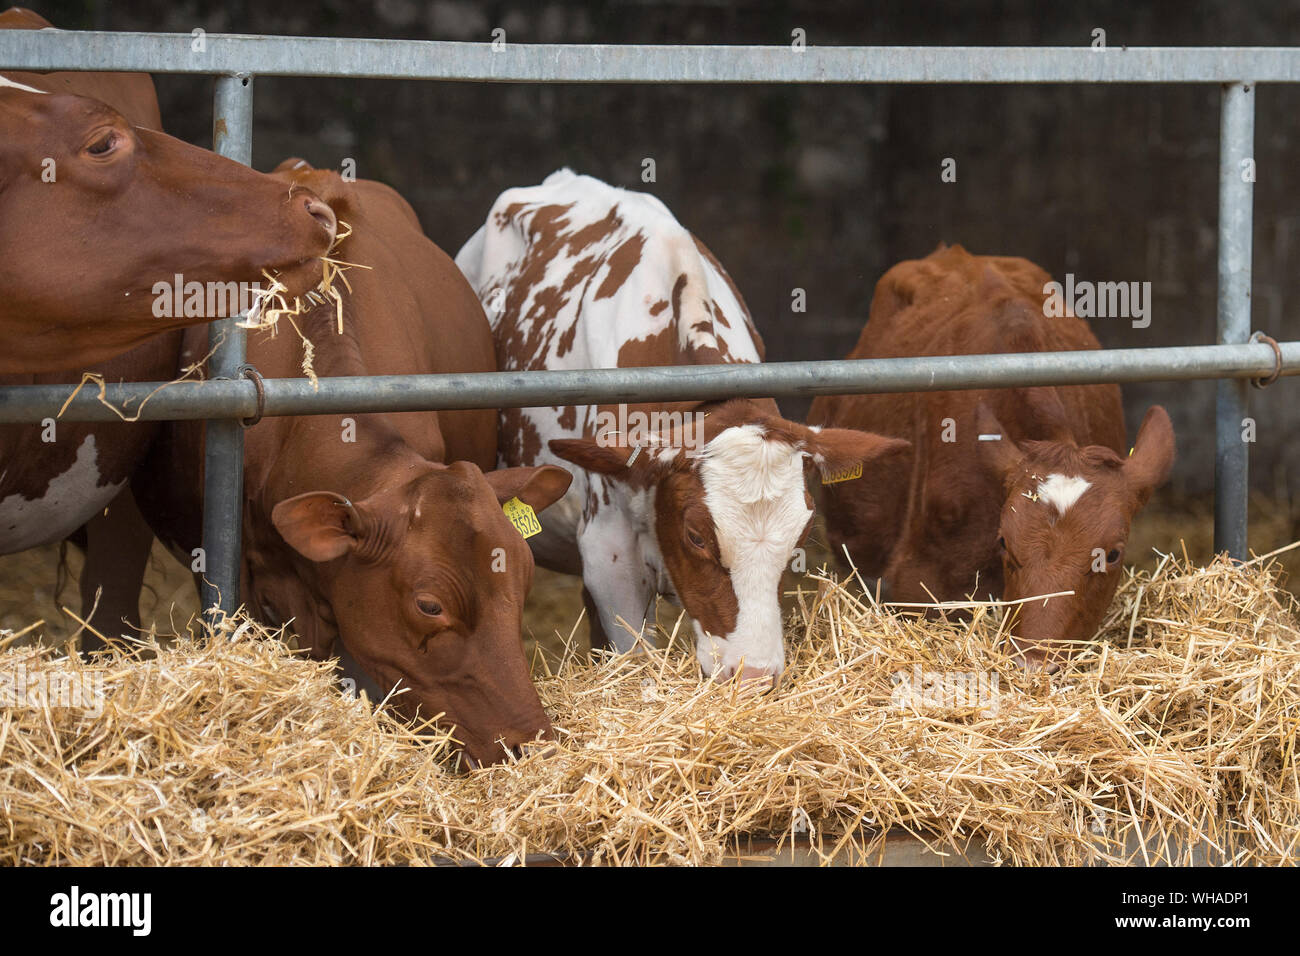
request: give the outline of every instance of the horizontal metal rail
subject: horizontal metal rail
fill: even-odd
[[[790,42],[768,46],[703,46],[534,44],[473,42],[270,36],[42,31],[0,31],[0,68],[36,70],[81,70],[270,75],[498,82],[647,83],[1157,83],[1300,82],[1300,48],[1110,47],[886,47],[818,46],[815,32],[802,50]]]
[[[1269,345],[1258,344],[832,361],[430,375],[365,376],[321,378],[317,389],[306,379],[265,379],[262,415],[271,416],[679,401],[751,397],[814,397],[819,395],[1208,379],[1249,379],[1266,377],[1276,369],[1276,357]],[[101,401],[97,388],[83,387],[60,417],[74,421],[114,421],[120,416],[109,405],[147,421],[229,417],[250,418],[259,413],[256,387],[250,379],[174,383],[129,383],[108,386]],[[0,423],[34,423],[56,416],[74,389],[70,385],[0,388]],[[1284,375],[1300,374],[1300,342],[1281,343]]]

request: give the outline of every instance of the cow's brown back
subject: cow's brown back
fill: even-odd
[[[919,576],[938,600],[959,600],[979,583],[980,591],[1001,591],[1001,564],[994,547],[1002,497],[999,479],[979,465],[975,411],[981,401],[987,403],[1015,441],[1058,437],[1062,408],[1069,437],[1081,445],[1098,444],[1123,452],[1125,433],[1118,385],[1001,389],[822,397],[813,402],[809,423],[871,431],[913,441],[914,455],[872,481],[863,479],[826,486],[824,490],[829,540],[838,558],[846,547],[862,574],[892,580],[896,600],[929,600],[929,594],[915,586]],[[1085,321],[1074,317],[1045,317],[1043,288],[1051,276],[1026,259],[972,255],[959,246],[941,247],[925,259],[902,262],[889,270],[877,284],[869,318],[850,359],[968,355],[1097,349],[1101,347]]]

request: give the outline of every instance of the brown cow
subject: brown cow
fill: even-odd
[[[829,485],[824,489],[829,539],[838,555],[845,547],[862,574],[882,578],[890,599],[901,602],[954,601],[975,593],[1013,600],[1071,590],[1074,595],[1021,606],[1014,634],[1024,662],[1056,669],[1054,647],[1091,638],[1116,589],[1131,519],[1168,475],[1175,450],[1168,414],[1157,405],[1146,414],[1131,456],[1127,457],[1119,386],[1093,385],[826,397],[813,402],[809,422],[861,429],[909,438],[914,451],[875,481],[858,480]],[[878,283],[868,322],[850,359],[1096,349],[1100,346],[1085,322],[1075,317],[1047,318],[1043,312],[1048,274],[1023,258],[972,256],[959,246],[942,247],[925,259],[897,264]]]
[[[384,691],[401,684],[398,706],[410,716],[444,716],[472,762],[487,763],[552,730],[531,681],[521,642],[522,610],[534,569],[530,550],[501,509],[513,497],[540,511],[568,489],[570,474],[555,466],[492,470],[496,454],[495,410],[434,413],[267,418],[247,431],[242,589],[249,611],[268,623],[288,622],[314,656],[322,659],[345,649]],[[491,333],[474,294],[449,258],[423,235],[414,212],[391,188],[370,181],[344,182],[337,174],[287,160],[274,176],[317,192],[354,228],[338,255],[371,268],[350,270],[341,335],[332,303],[296,319],[315,347],[314,367],[321,376],[495,371]],[[162,540],[188,558],[200,535],[201,424],[169,424],[156,453],[135,482],[142,508]],[[266,377],[297,376],[303,351],[299,336],[284,330],[274,337],[255,335],[249,340],[248,360]],[[203,336],[187,333],[189,355],[202,354]]]
[[[112,311],[108,304],[128,301],[148,315],[154,297],[122,284],[122,258],[138,257],[139,267],[168,282],[189,260],[171,258],[173,246],[193,244],[207,228],[207,207],[179,208],[169,231],[149,207],[133,208],[130,202],[163,184],[133,189],[132,178],[152,178],[152,167],[172,166],[177,176],[205,152],[184,147],[179,164],[127,158],[130,148],[102,149],[107,138],[140,136],[131,146],[151,144],[161,127],[153,81],[145,74],[75,72],[42,74],[9,71],[0,78],[0,209],[5,223],[0,242],[0,313],[5,314],[3,370],[45,369],[34,374],[0,374],[0,387],[35,384],[77,384],[85,370],[96,372],[109,382],[166,380],[177,372],[181,332],[162,333],[119,355],[114,331],[99,339],[99,322]],[[12,553],[62,538],[86,522],[82,544],[91,549],[110,547],[116,557],[91,561],[106,577],[82,574],[83,607],[89,611],[100,583],[106,587],[91,625],[105,630],[138,623],[138,605],[128,586],[146,562],[153,536],[142,532],[125,484],[158,430],[155,424],[59,422],[56,429],[40,425],[0,425],[0,553]],[[324,251],[330,238],[332,212],[317,210],[327,229],[305,214],[293,231],[252,221],[248,230],[267,244],[266,266],[278,265]],[[285,197],[270,179],[223,161],[220,168],[239,170],[230,183],[260,183],[263,218],[276,217]],[[0,29],[42,29],[51,25],[33,12],[15,8],[0,13]],[[69,290],[80,291],[84,310],[75,329],[59,330],[70,304],[62,299]],[[24,312],[21,327],[8,326],[9,308]],[[298,246],[287,260],[274,244]],[[64,370],[53,370],[45,356],[53,353]],[[84,356],[89,365],[66,368]],[[196,172],[207,175],[207,159]]]
[[[331,209],[308,191],[289,193],[284,184],[232,161],[160,133],[151,81],[142,75],[5,73],[0,79],[0,313],[0,373],[25,375],[87,367],[136,346],[155,334],[196,322],[194,316],[157,314],[155,286],[182,274],[186,283],[258,282],[265,269],[277,270],[292,293],[302,293],[320,281],[319,258],[334,240],[336,221]],[[50,25],[27,10],[4,13],[3,28],[36,29]]]

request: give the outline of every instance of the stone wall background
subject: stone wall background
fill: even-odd
[[[1023,255],[1059,277],[1153,282],[1152,326],[1137,331],[1125,320],[1094,320],[1094,330],[1107,348],[1210,343],[1214,341],[1219,90],[1212,86],[893,86],[887,87],[502,85],[262,78],[256,81],[255,166],[267,170],[291,154],[325,167],[353,157],[360,176],[388,181],[412,201],[429,235],[452,255],[473,232],[502,188],[536,182],[561,165],[659,195],[719,256],[745,294],[774,361],[842,357],[856,341],[878,276],[898,260],[926,255],[941,239],[980,253]],[[32,5],[61,27],[92,29],[483,40],[502,26],[509,42],[789,43],[792,28],[803,27],[810,44],[1088,45],[1094,27],[1105,28],[1109,45],[1292,45],[1300,42],[1300,0],[1263,4],[1198,0],[1142,4],[1113,0],[1066,6],[1021,0],[943,4],[920,2],[666,2],[338,0],[286,5],[256,1],[60,0]],[[1300,289],[1300,88],[1264,86],[1257,95],[1254,324],[1279,338],[1300,338],[1300,319],[1290,307]],[[1152,401],[1168,405],[1179,433],[1180,455],[1174,490],[1199,494],[1213,485],[1213,383],[1129,386],[1125,400],[1131,429]],[[1259,437],[1252,453],[1252,484],[1274,494],[1300,469],[1300,405],[1294,383],[1284,382],[1253,399]],[[201,145],[210,145],[211,79],[159,75],[164,121],[170,132]],[[808,314],[791,314],[791,289],[807,290]],[[940,182],[943,158],[957,159],[958,182]],[[641,162],[656,159],[657,183],[640,184]]]

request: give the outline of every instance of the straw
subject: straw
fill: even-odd
[[[300,316],[320,306],[332,303],[335,312],[337,332],[342,335],[344,320],[344,301],[336,282],[340,280],[349,293],[353,290],[345,272],[352,268],[368,269],[372,267],[342,260],[335,255],[352,232],[352,226],[340,220],[335,238],[326,254],[321,257],[322,277],[319,284],[302,296],[295,296],[291,301],[287,295],[287,288],[275,274],[264,270],[263,275],[268,285],[260,294],[243,327],[250,330],[269,330],[274,334],[281,319],[287,319],[302,342],[304,351],[301,367],[304,374],[311,382],[314,388],[318,387],[318,379],[314,367],[315,346],[303,332],[295,320]]]
[[[692,649],[676,642],[632,656],[567,654],[537,686],[560,736],[554,750],[465,774],[454,773],[447,739],[427,741],[368,704],[340,695],[328,665],[311,662],[246,618],[227,619],[206,644],[192,631],[167,648],[150,639],[83,665],[31,647],[0,651],[0,667],[102,672],[106,699],[101,716],[48,705],[0,708],[0,863],[430,863],[448,859],[519,863],[538,852],[581,863],[712,864],[746,848],[751,837],[808,841],[823,862],[877,860],[885,832],[909,832],[950,857],[979,847],[997,862],[1036,865],[1217,862],[1280,865],[1300,858],[1300,801],[1295,742],[1300,716],[1300,634],[1295,600],[1281,586],[1276,556],[1239,566],[1222,557],[1203,569],[1164,555],[1156,572],[1127,572],[1100,634],[1058,675],[1026,674],[1006,656],[1003,609],[975,605],[961,622],[882,606],[823,572],[806,579],[787,627],[788,669],[778,692],[761,695],[738,683],[702,682]]]

